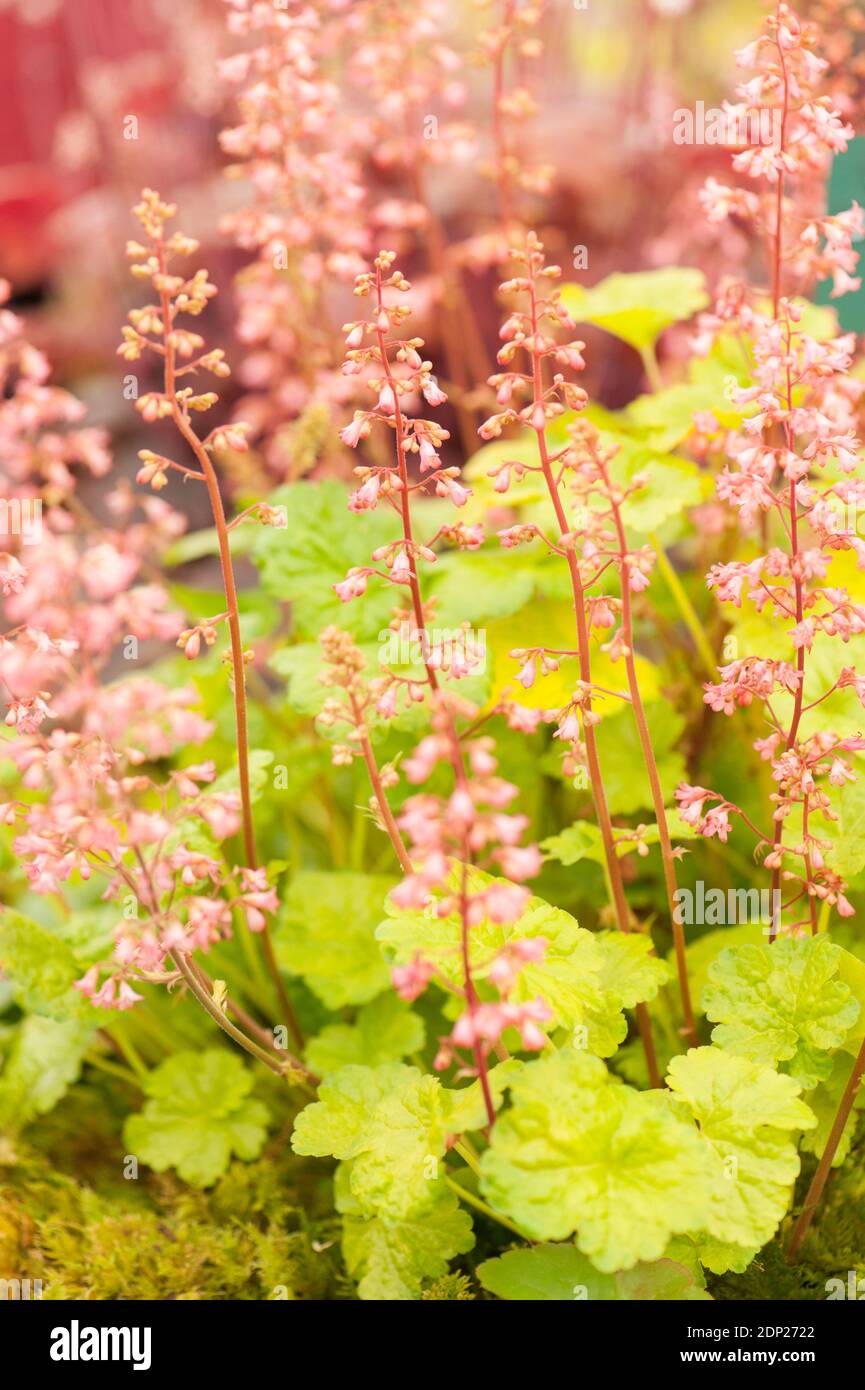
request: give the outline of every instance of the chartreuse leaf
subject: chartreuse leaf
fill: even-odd
[[[446,1092],[436,1076],[422,1074],[418,1069],[395,1062],[372,1067],[348,1065],[321,1082],[318,1101],[308,1106],[298,1115],[291,1141],[295,1153],[350,1160],[346,1189],[359,1214],[400,1221],[431,1209],[444,1190],[441,1168],[448,1137],[458,1124],[476,1120],[479,1125],[487,1119],[473,1094],[466,1098],[462,1092]],[[494,1090],[500,1096],[503,1084]]]
[[[494,440],[477,450],[466,463],[463,473],[465,480],[471,484],[473,497],[469,503],[481,501],[481,513],[493,506],[501,507],[504,499],[508,506],[516,508],[527,505],[545,504],[549,497],[548,487],[541,472],[526,472],[521,479],[511,478],[506,495],[496,492],[490,473],[505,463],[521,463],[534,468],[538,463],[538,448],[536,438],[526,435],[508,439]],[[566,442],[566,435],[561,438],[562,443]]]
[[[698,412],[711,412],[718,418],[719,406],[725,406],[730,413],[730,407],[720,390],[707,383],[680,382],[653,393],[636,397],[622,413],[625,421],[655,449],[667,451],[674,448],[694,430],[694,414]],[[726,422],[730,427],[738,423],[741,414],[733,412]]]
[[[678,321],[686,320],[709,303],[703,273],[697,269],[673,267],[627,274],[613,273],[590,289],[573,283],[565,284],[562,289],[563,302],[575,321],[595,323],[642,352],[652,346],[665,328]]]
[[[545,853],[548,859],[554,859],[567,867],[585,861],[593,862],[603,866],[606,859],[600,829],[595,822],[587,820],[579,820],[555,835],[541,841],[540,847]],[[635,841],[624,843],[618,852],[620,856],[627,851],[628,845],[632,848],[636,848]]]
[[[765,940],[763,926],[758,922],[742,922],[707,932],[687,945],[687,963],[692,999],[696,1008],[704,1013],[703,995],[708,982],[710,969],[723,950],[747,944],[762,944]]]
[[[178,1052],[149,1073],[144,1086],[149,1098],[140,1113],[128,1117],[124,1127],[124,1140],[130,1151],[158,1172],[174,1167],[183,1180],[198,1188],[211,1185],[227,1170],[232,1154],[247,1160],[257,1157],[265,1142],[268,1111],[262,1102],[248,1098],[254,1079],[235,1052],[213,1049],[202,1052]]]
[[[471,1218],[459,1205],[456,1197],[446,1189],[437,1188],[432,1203],[424,1211],[399,1218],[381,1215],[365,1219],[347,1184],[352,1165],[344,1164],[339,1168],[337,1186],[337,1207],[344,1215],[342,1249],[349,1274],[357,1281],[360,1300],[385,1301],[408,1301],[418,1298],[424,1278],[436,1278],[445,1273],[452,1258],[471,1249],[475,1243]]]
[[[11,978],[17,1003],[26,1011],[60,1021],[74,1019],[87,1020],[94,1027],[104,1015],[93,1008],[73,986],[83,972],[70,945],[36,922],[8,908],[0,917],[0,968]]]
[[[855,1061],[843,1050],[834,1055],[831,1077],[808,1093],[807,1102],[816,1117],[817,1127],[802,1137],[801,1148],[805,1151],[819,1156],[824,1151]],[[865,1089],[859,1086],[852,1109],[842,1133],[833,1161],[832,1167],[839,1167],[848,1156],[856,1130],[858,1112],[865,1108]]]
[[[95,1033],[95,1028],[85,1021],[76,1019],[59,1020],[30,1014],[17,1026],[11,1047],[0,1072],[0,1132],[20,1129],[33,1118],[50,1110],[78,1078],[84,1053]]]
[[[771,1238],[788,1208],[800,1164],[791,1131],[811,1129],[816,1123],[814,1115],[801,1099],[799,1082],[767,1065],[711,1047],[699,1047],[671,1060],[667,1079],[670,1095],[691,1113],[705,1142],[713,1177],[713,1198],[705,1229],[711,1240],[738,1247],[737,1254],[753,1253]]]
[[[569,1048],[527,1064],[512,1085],[512,1107],[499,1118],[481,1163],[483,1193],[495,1208],[511,1217],[530,1238],[561,1241],[576,1231],[577,1244],[599,1270],[609,1273],[661,1258],[672,1235],[705,1227],[714,1187],[705,1149],[695,1129],[646,1095],[616,1082],[598,1059]]]
[[[650,1264],[638,1264],[633,1269],[612,1274],[601,1274],[573,1244],[541,1244],[530,1248],[508,1251],[503,1256],[485,1261],[476,1270],[482,1285],[501,1299],[519,1301],[682,1301],[707,1300],[712,1298],[699,1284],[691,1271],[672,1259],[665,1258]]]
[[[837,811],[838,818],[829,831],[832,841],[831,861],[834,869],[846,880],[852,879],[865,868],[865,781],[860,777],[855,781],[844,785],[833,800],[833,809]]]
[[[315,1072],[324,1076],[348,1064],[360,1064],[373,1067],[384,1062],[396,1061],[421,1049],[425,1040],[424,1022],[394,992],[386,992],[360,1009],[353,1025],[341,1024],[329,1025],[310,1042],[306,1051],[307,1062]]]
[[[773,944],[735,946],[721,952],[710,968],[702,1002],[709,1020],[718,1024],[712,1033],[713,1041],[726,1050],[771,1065],[777,1064],[808,1089],[831,1075],[832,1051],[842,1046],[860,1014],[860,1005],[848,985],[838,977],[843,951],[823,936],[796,939],[783,938]]]
[[[285,968],[300,975],[326,1006],[332,1009],[369,1002],[389,986],[389,973],[375,940],[375,927],[381,916],[385,898],[395,881],[385,876],[352,873],[308,871],[298,874],[291,882],[273,941],[278,961]]]
[[[541,640],[545,646],[558,651],[575,651],[576,643],[573,607],[566,601],[552,601],[544,605],[543,636],[539,636],[537,604],[533,602],[509,617],[494,620],[486,624],[487,662],[491,673],[490,708],[507,692],[518,704],[531,708],[558,710],[571,701],[579,675],[577,657],[559,657],[559,669],[543,678],[539,674],[533,686],[526,690],[515,680],[520,666],[509,654],[512,650],[536,647]],[[606,653],[595,647],[592,654],[592,678],[596,684],[614,692],[626,692],[626,679],[623,663],[612,663]],[[637,656],[636,661],[641,690],[647,703],[657,697],[659,688],[656,668],[644,658]],[[592,705],[602,722],[621,709],[621,702],[613,696],[597,697]]]
[[[595,934],[594,939],[601,952],[601,967],[599,984],[604,1001],[600,1009],[589,1009],[587,1020],[587,1042],[591,1051],[602,1057],[611,1056],[628,1033],[624,1010],[655,998],[659,989],[670,977],[672,972],[667,964],[652,953],[652,941],[647,935],[611,930]]]
[[[369,564],[372,550],[399,534],[399,518],[387,507],[350,516],[347,511],[348,491],[339,483],[329,480],[316,483],[302,481],[278,490],[269,500],[270,504],[286,508],[287,528],[262,527],[255,532],[252,557],[260,572],[265,591],[281,601],[290,602],[297,634],[314,639],[324,626],[335,623],[354,634],[374,638],[380,629],[386,628],[395,599],[389,584],[372,584],[363,602],[342,603],[332,587],[353,567]]]
[[[684,517],[688,509],[702,501],[711,490],[706,477],[692,460],[659,451],[648,444],[602,429],[601,444],[617,446],[618,451],[611,463],[612,480],[623,486],[629,484],[637,474],[644,477],[643,485],[622,504],[622,520],[631,539],[642,539],[651,535],[674,517]]]
[[[538,898],[531,898],[519,920],[504,925],[484,919],[471,927],[470,950],[475,981],[483,981],[495,955],[511,941],[541,937],[547,942],[543,958],[523,965],[511,996],[517,1003],[542,998],[553,1012],[545,1027],[586,1028],[589,1050],[610,1056],[627,1032],[622,1010],[638,1000],[653,998],[669,974],[666,964],[648,955],[652,945],[646,937],[620,942],[618,933],[593,934],[581,928],[572,916]],[[418,953],[435,964],[445,978],[461,988],[463,975],[461,919],[456,912],[442,918],[420,910],[405,911],[388,904],[389,918],[380,924],[375,935],[395,964],[405,964]],[[475,890],[495,881],[481,870],[472,869],[470,886]]]

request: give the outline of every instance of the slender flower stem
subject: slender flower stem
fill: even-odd
[[[445,1175],[445,1182],[460,1199],[523,1240],[525,1236],[518,1226],[507,1218],[496,1211],[480,1198],[463,1187],[448,1175]]]
[[[833,1161],[851,1112],[865,1069],[865,1039],[863,1039],[831,1129],[828,1140],[807,1193],[802,1211],[795,1225],[787,1253],[787,1261],[792,1264],[797,1259],[801,1245],[812,1222],[832,1166]]]
[[[299,1083],[312,1091],[318,1080],[300,1060],[288,1053],[282,1062],[251,1039],[229,1020],[206,990],[182,952],[177,952],[169,956],[175,967],[183,977],[193,995],[218,1026],[237,1044],[279,1076],[285,1077],[289,1071],[298,1071],[305,1080]]]
[[[601,834],[615,914],[620,930],[629,932],[631,923],[600,765],[591,713],[591,696],[587,695],[583,708],[583,732],[588,767],[596,813]],[[566,556],[570,575],[577,636],[577,647],[581,681],[590,689],[592,681],[590,643],[585,607],[585,594],[577,560],[572,548],[568,547]],[[555,513],[561,537],[569,535],[571,531],[553,472],[544,428],[535,430],[541,467]],[[653,1039],[651,1021],[645,1003],[639,1003],[635,1010],[646,1059],[651,1087],[658,1088],[662,1085]],[[538,352],[532,352],[534,412],[542,408],[543,392],[542,361]],[[530,275],[531,315],[533,338],[538,336],[538,310],[534,279]]]
[[[463,850],[463,859],[461,870],[460,905],[461,927],[461,948],[466,990],[466,1002],[470,1016],[474,1017],[479,1003],[471,972],[467,881],[469,846],[466,840]],[[490,1088],[487,1068],[482,1043],[478,1038],[474,1043],[473,1051],[480,1081],[489,1125],[493,1126],[495,1122],[495,1109]]]
[[[237,593],[227,523],[217,475],[207,449],[191,426],[186,411],[177,399],[175,349],[172,334],[174,311],[168,290],[163,288],[160,292],[164,351],[164,391],[170,405],[175,426],[195,456],[204,477],[217,535],[230,638],[243,836],[246,860],[249,869],[256,869],[258,864],[250,785],[245,666]],[[303,1034],[285,987],[274,952],[269,928],[266,922],[261,932],[263,952],[283,1016],[298,1047],[303,1047]],[[165,250],[160,237],[157,249],[161,275],[167,274]]]
[[[364,731],[361,735],[361,746],[367,771],[380,815],[403,873],[409,874],[413,873],[413,867],[398,828],[384,788],[375,755],[367,735]]]
[[[381,266],[376,265],[376,338],[380,359],[393,404],[396,451],[400,484],[400,500],[405,552],[409,565],[409,580],[414,618],[432,698],[444,715],[450,749],[451,761],[457,786],[468,793],[469,787],[460,740],[450,711],[442,695],[436,671],[429,658],[429,644],[417,569],[410,504],[409,476],[404,441],[404,431],[398,391],[389,360],[387,339],[380,322],[384,307]],[[466,842],[464,849],[460,905],[461,909],[461,931],[466,1005],[470,1013],[474,1013],[478,1000],[472,976],[470,957],[466,874],[469,848]],[[490,1126],[495,1123],[495,1110],[489,1085],[487,1060],[482,1046],[478,1042],[473,1049]]]
[[[648,776],[657,824],[677,967],[677,973],[685,1026],[685,1036],[690,1046],[697,1046],[697,1033],[689,987],[685,935],[676,899],[677,879],[663,793],[640,690],[635,660],[632,610],[627,542],[619,504],[615,499],[606,464],[595,454],[596,462],[607,486],[621,562],[622,625],[625,648],[625,663],[632,707]]]

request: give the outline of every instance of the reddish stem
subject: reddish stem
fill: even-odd
[[[803,1208],[794,1228],[787,1254],[787,1261],[792,1264],[796,1260],[803,1240],[812,1222],[830,1172],[834,1158],[850,1115],[865,1068],[865,1039],[863,1039],[831,1129],[830,1135],[807,1193]]]
[[[619,504],[613,500],[613,489],[605,464],[596,459],[606,485],[616,531],[621,562],[622,627],[626,652],[625,663],[632,706],[649,781],[658,830],[677,966],[677,972],[685,1025],[685,1035],[690,1046],[696,1047],[698,1041],[688,978],[685,934],[676,902],[677,879],[663,793],[638,681],[635,661],[629,563],[627,557],[627,542]]]
[[[217,535],[230,638],[244,848],[248,867],[254,869],[258,866],[249,774],[249,755],[244,651],[240,626],[238,602],[227,523],[217,475],[207,450],[191,426],[186,413],[176,398],[175,351],[171,332],[174,314],[168,291],[162,288],[160,295],[164,337],[164,391],[170,405],[175,426],[196,457],[205,481]],[[298,1047],[303,1048],[304,1039],[275,957],[269,928],[266,923],[261,933],[263,952],[284,1018]],[[166,276],[166,257],[161,237],[156,243],[161,275]]]
[[[429,661],[429,644],[417,571],[411,518],[408,470],[404,444],[403,422],[396,383],[391,370],[385,333],[378,325],[383,306],[381,268],[376,266],[376,335],[379,353],[393,403],[398,468],[401,485],[400,499],[405,551],[409,564],[410,587],[414,617],[432,697],[445,716],[452,764],[457,785],[467,791],[468,781],[459,738],[449,709],[443,698],[435,669]],[[471,972],[468,938],[467,904],[465,898],[465,880],[466,864],[463,860],[463,889],[461,905],[465,997],[470,1013],[477,1007],[477,997]],[[495,1123],[495,1112],[489,1087],[487,1062],[482,1047],[475,1046],[475,1057],[490,1125]]]
[[[630,919],[598,755],[594,729],[591,717],[591,698],[588,693],[583,706],[583,732],[589,773],[617,922],[623,932],[630,931]],[[566,556],[570,575],[577,634],[577,648],[581,681],[591,690],[591,659],[584,590],[578,564],[572,548],[567,547]],[[536,431],[541,466],[562,538],[571,532],[552,470],[544,428]],[[658,1089],[662,1084],[655,1051],[650,1018],[645,1003],[639,1003],[635,1011],[645,1053],[651,1086]],[[541,356],[532,350],[533,378],[533,414],[542,405],[543,389]],[[530,273],[532,336],[538,338],[538,317],[534,278]]]

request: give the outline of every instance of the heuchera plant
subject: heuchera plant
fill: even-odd
[[[857,339],[810,299],[824,280],[838,299],[854,287],[862,209],[827,215],[823,195],[832,157],[848,147],[854,98],[833,70],[829,98],[817,31],[781,2],[737,61],[749,74],[725,114],[732,130],[772,130],[771,141],[731,142],[733,183],[711,174],[701,194],[706,236],[737,247],[732,279],[685,266],[611,275],[590,287],[565,280],[534,229],[557,170],[523,155],[538,100],[523,82],[542,51],[542,5],[493,0],[465,52],[442,34],[437,5],[375,0],[307,5],[228,0],[229,28],[241,49],[221,64],[241,116],[221,137],[232,177],[252,187],[222,227],[253,259],[237,279],[242,396],[233,413],[210,386],[231,376],[225,353],[196,330],[218,289],[195,263],[199,242],[172,228],[177,208],[146,188],[127,253],[139,295],[118,349],[147,438],[132,487],[75,397],[56,387],[17,314],[0,309],[4,755],[0,856],[0,1124],[18,1147],[54,1107],[96,1093],[119,1156],[203,1192],[248,1183],[255,1220],[290,1188],[292,1254],[269,1226],[243,1228],[288,1297],[572,1299],[791,1297],[839,1272],[832,1244],[836,1204],[862,1193],[865,952],[856,914],[865,893],[861,639],[865,624],[860,423],[865,373]],[[456,240],[439,211],[436,176],[461,164],[492,196]],[[607,351],[631,355],[647,390],[623,408],[603,407],[591,368]],[[192,536],[175,505],[196,488],[213,524]],[[185,582],[187,560],[203,561],[212,588]],[[96,510],[75,486],[82,473],[102,485]],[[467,72],[484,90],[474,126]]]

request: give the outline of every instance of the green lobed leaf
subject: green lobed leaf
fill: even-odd
[[[704,1227],[712,1200],[713,1186],[707,1155],[695,1128],[656,1103],[651,1097],[615,1081],[600,1060],[570,1048],[526,1065],[512,1085],[512,1106],[499,1118],[481,1163],[483,1194],[494,1207],[511,1217],[527,1235],[538,1240],[563,1240],[576,1231],[577,1244],[599,1270],[609,1273],[661,1258],[672,1235]]]
[[[373,1067],[348,1065],[324,1080],[319,1089],[319,1101],[309,1105],[298,1115],[291,1141],[295,1153],[351,1160],[348,1190],[364,1216],[380,1215],[397,1221],[427,1210],[437,1201],[443,1187],[439,1164],[445,1153],[449,1128],[447,1099],[438,1078],[399,1063],[388,1063]]]
[[[808,1088],[829,1077],[832,1069],[832,1051],[842,1046],[860,1014],[860,1005],[847,984],[838,977],[843,951],[823,936],[796,939],[784,938],[770,944],[734,946],[721,952],[710,968],[702,1002],[709,1020],[719,1025],[712,1032],[713,1041],[726,1050],[770,1065],[777,1064]]]
[[[446,1190],[437,1194],[431,1207],[419,1215],[396,1218],[377,1216],[368,1219],[345,1215],[342,1247],[348,1273],[358,1281],[358,1294],[361,1300],[388,1301],[406,1301],[418,1298],[424,1278],[434,1279],[445,1273],[452,1258],[470,1250],[474,1244],[471,1217],[461,1209],[455,1196]]]
[[[19,1130],[33,1118],[49,1111],[78,1078],[84,1053],[95,1035],[95,1026],[79,1019],[59,1019],[29,1015],[17,1026],[11,1047],[0,1072],[0,1133]]]
[[[124,1140],[130,1151],[159,1173],[174,1167],[182,1179],[196,1187],[209,1187],[227,1170],[232,1154],[247,1160],[257,1158],[266,1140],[268,1111],[262,1102],[248,1097],[253,1085],[253,1076],[235,1052],[215,1048],[201,1053],[180,1051],[149,1073],[144,1087],[148,1098],[141,1112],[128,1118],[124,1127]]]
[[[325,1027],[306,1047],[306,1060],[316,1073],[326,1075],[346,1065],[359,1064],[374,1067],[381,1063],[397,1061],[424,1048],[425,1030],[422,1019],[393,992],[386,992],[360,1009],[354,1024],[335,1024]]]
[[[641,352],[652,346],[665,328],[678,321],[686,320],[709,303],[702,271],[684,267],[672,267],[626,274],[613,273],[590,289],[569,282],[562,287],[563,303],[576,322],[591,322],[618,336]]]
[[[711,1159],[714,1194],[705,1230],[713,1240],[739,1248],[742,1255],[765,1244],[774,1234],[788,1208],[800,1166],[792,1131],[812,1129],[817,1122],[810,1108],[799,1098],[801,1087],[792,1077],[778,1073],[771,1067],[713,1046],[694,1049],[671,1060],[667,1080],[670,1096],[688,1110],[697,1123]]]
[[[389,985],[389,973],[374,936],[386,896],[396,881],[391,877],[344,872],[304,871],[292,879],[274,936],[274,947],[279,963],[288,970],[301,975],[323,1003],[330,1009],[369,1002]]]
[[[0,917],[0,966],[9,976],[13,985],[17,1002],[26,1011],[60,1021],[75,1019],[88,1021],[94,1027],[105,1014],[96,1010],[72,985],[83,973],[71,946],[42,925],[8,908]]]
[[[483,1286],[502,1299],[520,1301],[682,1301],[707,1300],[712,1298],[700,1285],[693,1272],[672,1259],[665,1258],[653,1263],[636,1265],[632,1270],[609,1274],[600,1273],[575,1246],[567,1244],[542,1244],[526,1249],[512,1250],[497,1258],[487,1260],[478,1267],[478,1276]]]
[[[363,601],[343,603],[333,589],[353,567],[371,564],[371,551],[399,534],[398,517],[387,507],[351,515],[348,511],[348,491],[335,480],[317,482],[302,481],[277,490],[269,500],[270,505],[285,507],[288,527],[281,529],[265,527],[256,530],[251,553],[266,591],[281,601],[291,603],[295,627],[300,636],[315,638],[324,626],[335,624],[358,636],[373,637],[386,626],[396,599],[391,585],[373,581]]]

